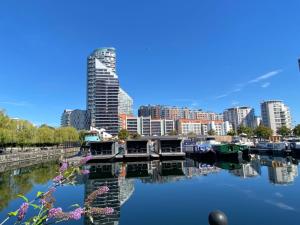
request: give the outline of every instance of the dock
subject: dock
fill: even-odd
[[[163,136],[165,137],[157,136],[151,136],[145,137],[135,140],[127,140],[124,144],[120,144],[116,141],[90,142],[90,151],[92,155],[94,160],[103,160],[101,161],[109,160],[140,159],[149,160],[158,159],[163,157],[166,158],[170,157],[174,158],[178,157],[183,158],[185,157],[185,152],[183,152],[182,144],[183,140],[176,136]]]

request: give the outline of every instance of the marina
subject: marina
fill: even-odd
[[[111,215],[94,217],[94,223],[105,225],[111,224],[156,224],[155,218],[149,216],[148,211],[159,215],[161,223],[178,225],[184,222],[190,224],[208,224],[207,219],[209,212],[217,208],[225,212],[231,224],[242,224],[249,225],[258,221],[250,214],[255,214],[264,209],[264,217],[269,218],[267,223],[262,218],[258,224],[270,224],[276,225],[285,224],[298,224],[300,206],[298,197],[293,194],[300,186],[299,177],[298,159],[291,157],[274,157],[267,155],[251,154],[248,160],[240,159],[207,160],[196,158],[174,159],[166,160],[160,159],[143,161],[131,159],[111,162],[93,161],[88,163],[90,174],[83,176],[79,176],[75,185],[57,187],[55,195],[58,204],[67,209],[69,205],[77,203],[82,204],[82,199],[103,185],[107,185],[110,191],[94,203],[93,207],[112,207],[116,211]],[[46,189],[59,166],[54,162],[47,162],[42,164],[7,171],[1,174],[0,193],[4,193],[7,187],[13,185],[13,191],[10,196],[1,194],[0,215],[4,215],[18,205],[20,200],[13,197],[25,180],[32,185],[22,192],[30,197],[34,191]],[[86,217],[78,221],[69,221],[65,224],[91,224]],[[48,174],[41,182],[35,177],[43,177],[47,170]],[[142,209],[135,205],[143,205]]]

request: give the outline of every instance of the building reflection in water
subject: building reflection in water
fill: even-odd
[[[85,224],[95,224],[115,225],[119,223],[120,213],[120,208],[130,197],[134,191],[134,180],[125,178],[126,174],[123,169],[125,169],[123,165],[119,163],[103,163],[101,164],[91,165],[89,177],[85,184],[85,197],[102,186],[108,186],[110,191],[96,198],[92,205],[94,207],[111,207],[114,209],[114,213],[110,215],[98,215],[93,217],[93,223],[88,219],[90,218],[85,218]]]
[[[238,176],[242,178],[249,178],[259,176],[261,175],[261,164],[259,159],[254,159],[249,162],[243,163],[242,162],[239,169],[235,169],[230,171],[230,173],[236,176]]]
[[[297,160],[294,159],[289,157],[285,158],[279,157],[267,157],[261,156],[261,161],[263,165],[268,166],[268,172],[269,180],[271,183],[278,184],[289,184],[293,183],[295,179],[298,175],[298,168],[297,164],[298,164]]]
[[[298,175],[298,161],[290,157],[282,158],[284,157],[275,157],[264,155],[253,155],[250,162],[243,162],[238,164],[234,163],[235,167],[234,169],[229,169],[229,173],[233,175],[238,176],[243,178],[256,177],[261,175],[261,166],[266,166],[268,169],[268,175],[270,183],[284,185],[293,183],[295,179]],[[227,164],[231,164],[228,161]]]
[[[95,207],[113,207],[115,212],[111,215],[101,215],[95,216],[93,224],[111,225],[115,225],[119,223],[121,206],[131,197],[134,192],[134,183],[135,179],[139,179],[144,183],[160,183],[173,182],[185,179],[189,179],[196,176],[206,176],[210,174],[218,173],[222,170],[228,170],[230,174],[243,178],[256,177],[261,175],[261,166],[268,166],[268,176],[271,183],[278,184],[288,184],[293,182],[298,175],[297,161],[292,158],[285,158],[265,156],[253,155],[249,161],[235,162],[223,162],[207,163],[187,158],[184,160],[159,161],[131,162],[98,163],[90,165],[90,172],[89,177],[85,182],[85,197],[100,187],[105,185],[109,187],[110,191],[103,195],[97,197],[92,206]],[[88,218],[85,218],[85,224],[92,224]]]

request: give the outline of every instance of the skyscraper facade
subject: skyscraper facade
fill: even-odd
[[[133,99],[121,88],[120,87],[119,94],[119,114],[121,114],[132,115],[133,113],[133,108],[132,110],[133,104]]]
[[[79,109],[71,110],[66,109],[62,114],[61,119],[61,125],[62,127],[71,126],[77,129],[78,130],[88,130],[90,127],[90,116],[88,111]]]
[[[101,48],[96,50],[88,57],[87,80],[87,110],[90,112],[91,126],[95,127],[99,129],[103,128],[109,133],[113,135],[117,135],[119,128],[119,82],[118,77],[116,73],[116,54],[114,48]]]
[[[274,133],[275,134],[280,127],[285,126],[288,128],[292,128],[292,121],[290,111],[288,107],[282,102],[284,101],[276,100],[272,100],[268,101],[265,101],[261,103],[261,108],[262,124],[272,129]]]

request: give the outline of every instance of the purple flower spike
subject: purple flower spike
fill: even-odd
[[[80,164],[84,165],[85,164],[90,160],[93,158],[91,157],[93,156],[89,155],[84,158],[80,160]]]
[[[20,221],[24,218],[29,206],[29,204],[27,203],[22,203],[22,204],[19,209],[18,214],[18,220]]]
[[[81,174],[85,175],[90,173],[90,171],[88,170],[81,170]]]
[[[57,176],[52,180],[56,183],[62,182],[60,181],[64,178],[63,177],[62,175],[59,175]]]
[[[78,220],[80,219],[82,214],[84,214],[84,210],[82,208],[79,208],[75,209],[76,210],[70,212],[69,214],[69,218],[71,219]]]
[[[53,208],[49,210],[48,215],[49,218],[54,218],[61,214],[62,212],[62,208]]]
[[[62,172],[63,173],[66,169],[67,171],[68,165],[68,163],[64,162],[61,166],[60,168],[60,172]]]
[[[113,214],[114,210],[114,209],[110,207],[107,207],[103,209],[103,214],[108,215],[109,215]]]

